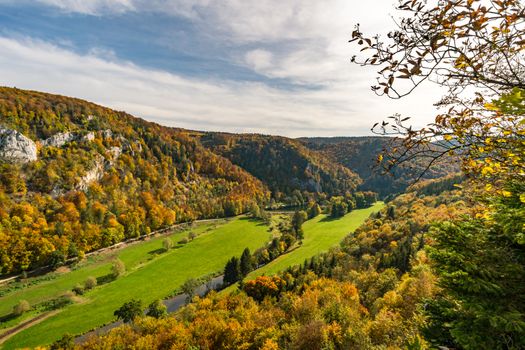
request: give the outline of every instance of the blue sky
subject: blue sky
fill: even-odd
[[[384,33],[391,28],[389,15],[394,14],[392,0],[376,0],[367,4],[361,1],[339,0],[269,0],[265,1],[237,0],[0,0],[0,84],[75,96],[131,113],[137,116],[166,125],[202,130],[218,130],[234,132],[254,132],[292,136],[347,136],[368,134],[371,124],[397,112],[413,117],[416,125],[431,121],[434,111],[430,95],[436,92],[430,85],[405,100],[397,101],[377,97],[368,89],[374,80],[374,71],[351,65],[349,59],[356,49],[347,42],[354,23],[360,22],[365,30]]]

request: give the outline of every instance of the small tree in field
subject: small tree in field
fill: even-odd
[[[28,311],[29,311],[31,307],[28,301],[24,300],[20,300],[13,308],[13,314],[17,316],[19,316]]]
[[[142,301],[140,300],[133,299],[123,304],[119,309],[114,312],[114,316],[126,323],[132,322],[136,318],[142,316],[143,312],[142,307]]]
[[[97,284],[97,280],[95,277],[89,276],[84,283],[84,289],[87,290],[93,289]]]
[[[125,273],[126,269],[126,267],[124,263],[119,259],[117,258],[113,263],[111,270],[112,274],[114,278],[117,278],[121,276]]]
[[[170,250],[173,246],[173,243],[171,239],[169,238],[165,238],[162,243],[163,244],[163,248],[166,252]]]

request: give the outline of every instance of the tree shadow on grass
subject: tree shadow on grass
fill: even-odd
[[[159,249],[155,249],[148,252],[149,255],[159,255],[164,253],[168,251],[164,248],[157,248]]]
[[[343,218],[343,216],[334,218],[334,217],[327,216],[322,219],[318,221],[321,222],[330,222],[339,220]]]
[[[111,273],[108,274],[103,276],[97,277],[97,285],[101,285],[112,282],[113,281],[116,279],[114,275]]]
[[[255,226],[267,226],[263,220],[249,217],[243,217],[238,220],[244,221],[248,221],[257,225]]]
[[[0,323],[4,323],[10,321],[15,318],[19,316],[12,313],[10,313],[6,315],[0,317]]]

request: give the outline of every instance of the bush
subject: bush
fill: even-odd
[[[142,316],[142,304],[141,300],[132,299],[128,302],[124,303],[119,309],[114,312],[114,316],[126,323],[132,322],[135,318]]]
[[[28,301],[24,300],[20,300],[17,305],[16,304],[13,308],[13,314],[17,316],[19,316],[26,312],[30,310],[31,307]]]
[[[94,288],[97,284],[97,280],[95,277],[89,276],[84,283],[84,289],[86,290],[90,290]]]
[[[112,276],[115,278],[117,278],[125,273],[126,269],[126,267],[124,263],[119,259],[117,258],[113,263],[111,270],[112,272]]]
[[[146,314],[148,316],[156,318],[161,318],[167,315],[167,309],[165,305],[163,304],[161,300],[155,300],[148,306],[148,310]]]
[[[171,240],[172,239],[166,238],[165,238],[162,243],[163,247],[163,248],[165,251],[169,251],[173,246],[173,244]]]
[[[75,343],[74,344],[75,337],[72,335],[66,333],[63,337],[56,341],[51,345],[50,350],[65,350],[74,349]]]
[[[187,244],[189,242],[188,238],[184,238],[182,239],[177,243],[182,244]]]
[[[78,284],[74,286],[72,290],[76,295],[83,295],[84,293],[84,287],[80,284]]]

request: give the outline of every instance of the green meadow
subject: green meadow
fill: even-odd
[[[125,275],[111,282],[99,286],[83,295],[82,301],[65,307],[57,314],[15,335],[3,344],[3,349],[13,349],[48,344],[59,338],[65,333],[77,334],[85,332],[114,320],[113,312],[125,302],[133,298],[141,299],[145,305],[156,299],[164,298],[179,288],[188,278],[199,277],[222,271],[227,260],[233,255],[240,255],[244,248],[248,247],[252,250],[264,245],[270,238],[267,225],[244,217],[239,217],[227,221],[223,220],[219,223],[207,223],[169,236],[174,244],[187,235],[191,231],[198,235],[194,240],[184,245],[179,245],[167,252],[162,252],[162,241],[166,236],[151,239],[142,243],[134,244],[110,254],[93,258],[82,267],[75,270],[25,288],[6,293],[0,300],[0,316],[5,316],[19,300],[27,300],[33,305],[37,303],[57,297],[72,289],[75,284],[84,282],[88,276],[101,277],[109,274],[112,260],[117,257],[126,264],[127,271]]]
[[[257,276],[274,274],[286,269],[287,267],[302,264],[305,260],[328,250],[332,247],[338,245],[345,236],[351,233],[356,229],[373,213],[378,211],[384,206],[384,202],[377,202],[370,208],[354,210],[340,218],[332,219],[324,215],[320,215],[310,220],[306,221],[303,225],[304,236],[303,243],[295,249],[279,257],[268,264],[250,273],[246,278],[249,279]]]

